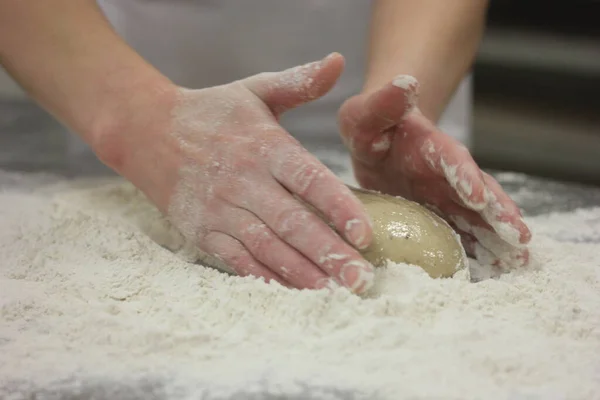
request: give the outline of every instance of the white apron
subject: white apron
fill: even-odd
[[[286,113],[282,119],[282,125],[293,135],[302,141],[318,138],[325,143],[339,141],[335,114],[343,101],[359,91],[363,84],[371,2],[363,0],[138,0],[97,0],[107,17],[122,37],[147,60],[177,84],[190,88],[201,88],[225,83],[261,72],[276,71],[319,59],[333,51],[339,52],[347,58],[345,72],[333,90],[321,99]],[[442,117],[439,124],[442,130],[469,146],[471,107],[471,80],[468,76],[462,83]]]

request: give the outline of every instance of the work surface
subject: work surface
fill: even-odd
[[[0,218],[3,228],[0,241],[0,398],[80,399],[364,399],[438,398],[585,399],[600,398],[600,266],[600,190],[537,179],[513,173],[494,174],[523,209],[534,231],[535,266],[518,272],[473,283],[464,274],[448,280],[432,280],[410,266],[394,265],[380,271],[374,291],[364,300],[343,291],[335,294],[296,292],[246,279],[234,278],[195,264],[178,252],[182,246],[157,214],[125,183],[66,179],[111,175],[82,147],[66,147],[64,130],[33,106],[6,104],[0,107]],[[351,183],[347,158],[333,143],[305,143],[341,178]]]

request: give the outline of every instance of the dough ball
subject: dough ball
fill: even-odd
[[[398,263],[405,263],[419,266],[434,278],[449,277],[466,265],[467,258],[458,236],[450,226],[439,216],[419,204],[402,198],[351,187],[352,191],[363,204],[373,223],[374,237],[372,244],[365,250],[361,252],[364,257],[375,266],[384,266],[387,260]]]

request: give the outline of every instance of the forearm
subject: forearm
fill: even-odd
[[[153,97],[148,92],[163,90],[168,80],[148,64],[121,40],[106,20],[94,0],[0,0],[0,63],[32,97],[64,124],[82,136],[87,143],[95,143],[102,132],[111,130],[112,126],[120,124],[127,118],[125,104],[151,102]]]
[[[377,0],[374,6],[371,25],[368,65],[364,91],[369,92],[376,90],[400,74],[413,75],[420,82],[419,110],[432,120],[437,121],[460,82],[470,68],[484,29],[487,0],[456,0],[450,1],[428,0]]]

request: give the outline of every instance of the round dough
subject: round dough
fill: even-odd
[[[450,226],[440,217],[419,204],[400,197],[396,197],[362,189],[350,187],[352,191],[363,204],[373,223],[374,237],[370,246],[360,253],[375,266],[384,266],[387,260],[398,263],[405,263],[419,266],[434,278],[449,277],[462,268],[466,266],[466,255],[458,236]]]

